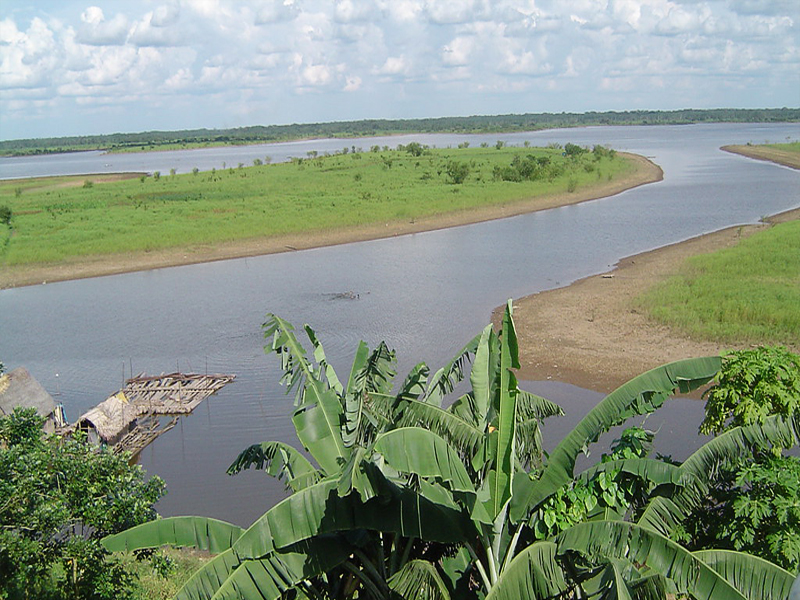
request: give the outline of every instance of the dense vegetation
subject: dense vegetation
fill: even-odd
[[[558,405],[519,389],[513,372],[519,361],[510,302],[498,332],[488,325],[449,364],[433,373],[421,362],[402,380],[396,380],[394,353],[382,342],[372,351],[361,342],[346,380],[337,376],[312,328],[304,327],[312,347],[313,361],[287,322],[271,314],[264,328],[269,350],[281,357],[285,382],[296,397],[292,422],[305,453],[284,442],[265,442],[247,447],[230,467],[231,474],[252,467],[282,479],[293,494],[268,510],[248,530],[200,516],[160,519],[104,539],[111,551],[171,545],[205,547],[218,555],[188,581],[176,598],[444,598],[666,598],[668,593],[715,600],[787,598],[798,566],[792,555],[784,557],[790,572],[762,559],[730,549],[689,550],[676,541],[677,535],[694,542],[686,526],[719,484],[719,474],[752,461],[752,456],[782,456],[782,449],[798,444],[797,369],[778,373],[795,401],[785,408],[781,397],[752,400],[752,390],[736,377],[738,355],[678,361],[642,374],[603,399],[547,456],[541,448],[541,420],[560,414]],[[610,428],[658,409],[676,391],[687,392],[717,377],[713,395],[726,398],[731,387],[738,389],[746,406],[768,404],[740,422],[728,416],[728,404],[713,402],[712,421],[725,431],[698,449],[683,463],[647,458],[653,434],[637,427],[624,430],[608,455],[582,473],[575,473],[576,457]],[[760,367],[755,388],[775,388],[775,373]],[[791,489],[791,476],[765,461],[762,468]],[[787,358],[767,349],[758,363],[773,364]],[[751,517],[738,512],[739,501],[727,499],[740,523]],[[448,399],[467,379],[470,389],[452,402]],[[738,478],[734,483],[746,496],[753,487]],[[781,522],[796,531],[796,511]],[[789,488],[780,498],[796,501]]]
[[[17,409],[11,415],[0,418],[0,599],[123,599],[135,585],[131,575],[117,560],[108,560],[108,553],[98,541],[103,537],[154,518],[153,504],[164,494],[164,483],[157,476],[146,480],[140,467],[129,465],[130,456],[92,447],[83,437],[59,438],[42,434],[42,420],[33,409]]]
[[[596,125],[618,125],[679,124],[718,122],[795,122],[800,120],[800,109],[783,108],[779,109],[726,109],[659,111],[641,110],[637,111],[540,114],[452,117],[399,120],[377,119],[326,123],[256,126],[219,130],[154,131],[138,133],[121,133],[106,135],[29,139],[0,141],[0,155],[22,155],[87,150],[126,150],[175,149],[211,145],[249,144],[313,138],[358,137],[411,133],[486,133],[528,131],[555,128]]]
[[[539,148],[510,148],[499,142],[491,147],[431,149],[414,142],[394,150],[375,146],[367,151],[352,146],[331,157],[310,152],[308,158],[280,164],[266,164],[258,158],[255,165],[177,175],[162,174],[108,183],[95,182],[92,177],[57,177],[0,182],[0,264],[12,265],[59,262],[73,258],[210,244],[399,221],[403,222],[490,205],[501,205],[548,194],[569,192],[620,177],[634,170],[636,166],[600,145],[591,151],[569,144],[570,153],[561,147]]]
[[[736,246],[713,253],[690,258],[677,275],[649,290],[638,302],[650,317],[694,337],[738,344],[761,343],[769,342],[796,345],[800,337],[800,220],[778,224],[741,240]]]

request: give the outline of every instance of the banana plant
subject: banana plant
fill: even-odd
[[[519,366],[513,308],[509,301],[497,332],[491,325],[469,341],[449,364],[433,373],[421,362],[397,385],[393,354],[383,342],[372,352],[363,341],[357,349],[346,381],[337,376],[312,328],[303,328],[313,348],[311,358],[289,323],[271,314],[264,325],[267,349],[281,357],[283,380],[296,399],[292,419],[302,450],[281,442],[265,442],[245,448],[228,470],[231,474],[254,467],[283,480],[292,493],[245,530],[196,517],[158,520],[105,540],[108,549],[135,549],[168,543],[212,548],[220,553],[189,580],[177,598],[278,598],[288,592],[306,598],[547,598],[572,594],[610,598],[663,598],[667,590],[705,599],[753,598],[759,574],[770,573],[776,590],[784,590],[787,577],[728,554],[693,555],[665,537],[669,523],[703,491],[703,469],[713,469],[727,451],[711,445],[680,467],[641,457],[618,458],[575,474],[576,457],[604,432],[636,415],[646,414],[659,408],[675,391],[687,392],[709,381],[720,367],[717,357],[674,362],[634,378],[601,401],[547,457],[541,448],[541,420],[562,413],[558,405],[520,389],[514,372]],[[650,501],[637,523],[628,522],[632,511],[594,510],[585,522],[570,526],[544,541],[535,540],[542,507],[568,486],[619,471],[643,481]],[[791,446],[796,440],[797,425],[767,422],[739,436]],[[468,376],[471,389],[450,403],[449,397]],[[756,569],[750,578],[743,564]]]

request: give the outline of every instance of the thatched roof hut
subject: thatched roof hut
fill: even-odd
[[[136,426],[137,419],[142,413],[141,408],[130,402],[123,392],[118,392],[83,415],[82,415],[76,427],[86,432],[91,443],[114,445],[126,434]]]
[[[56,425],[55,416],[56,404],[51,396],[25,368],[20,367],[0,376],[0,416],[11,414],[16,407],[32,407],[36,409],[38,414],[45,418],[44,430],[49,433],[54,432]]]

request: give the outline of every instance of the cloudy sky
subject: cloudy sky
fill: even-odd
[[[251,0],[1,0],[0,5],[0,139],[192,128],[214,128],[372,118],[402,118],[506,113],[731,107],[756,108],[800,105],[800,3],[796,0]]]

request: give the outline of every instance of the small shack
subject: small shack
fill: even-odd
[[[30,373],[24,367],[20,367],[0,376],[0,416],[10,415],[16,407],[26,408],[31,407],[36,409],[37,413],[45,419],[44,428],[45,433],[51,433],[64,424],[63,419],[63,412],[52,397]]]
[[[140,415],[140,409],[129,402],[124,393],[120,391],[96,406],[80,417],[77,423],[77,428],[86,432],[89,442],[97,444],[115,445],[128,433],[135,427],[137,419]]]

